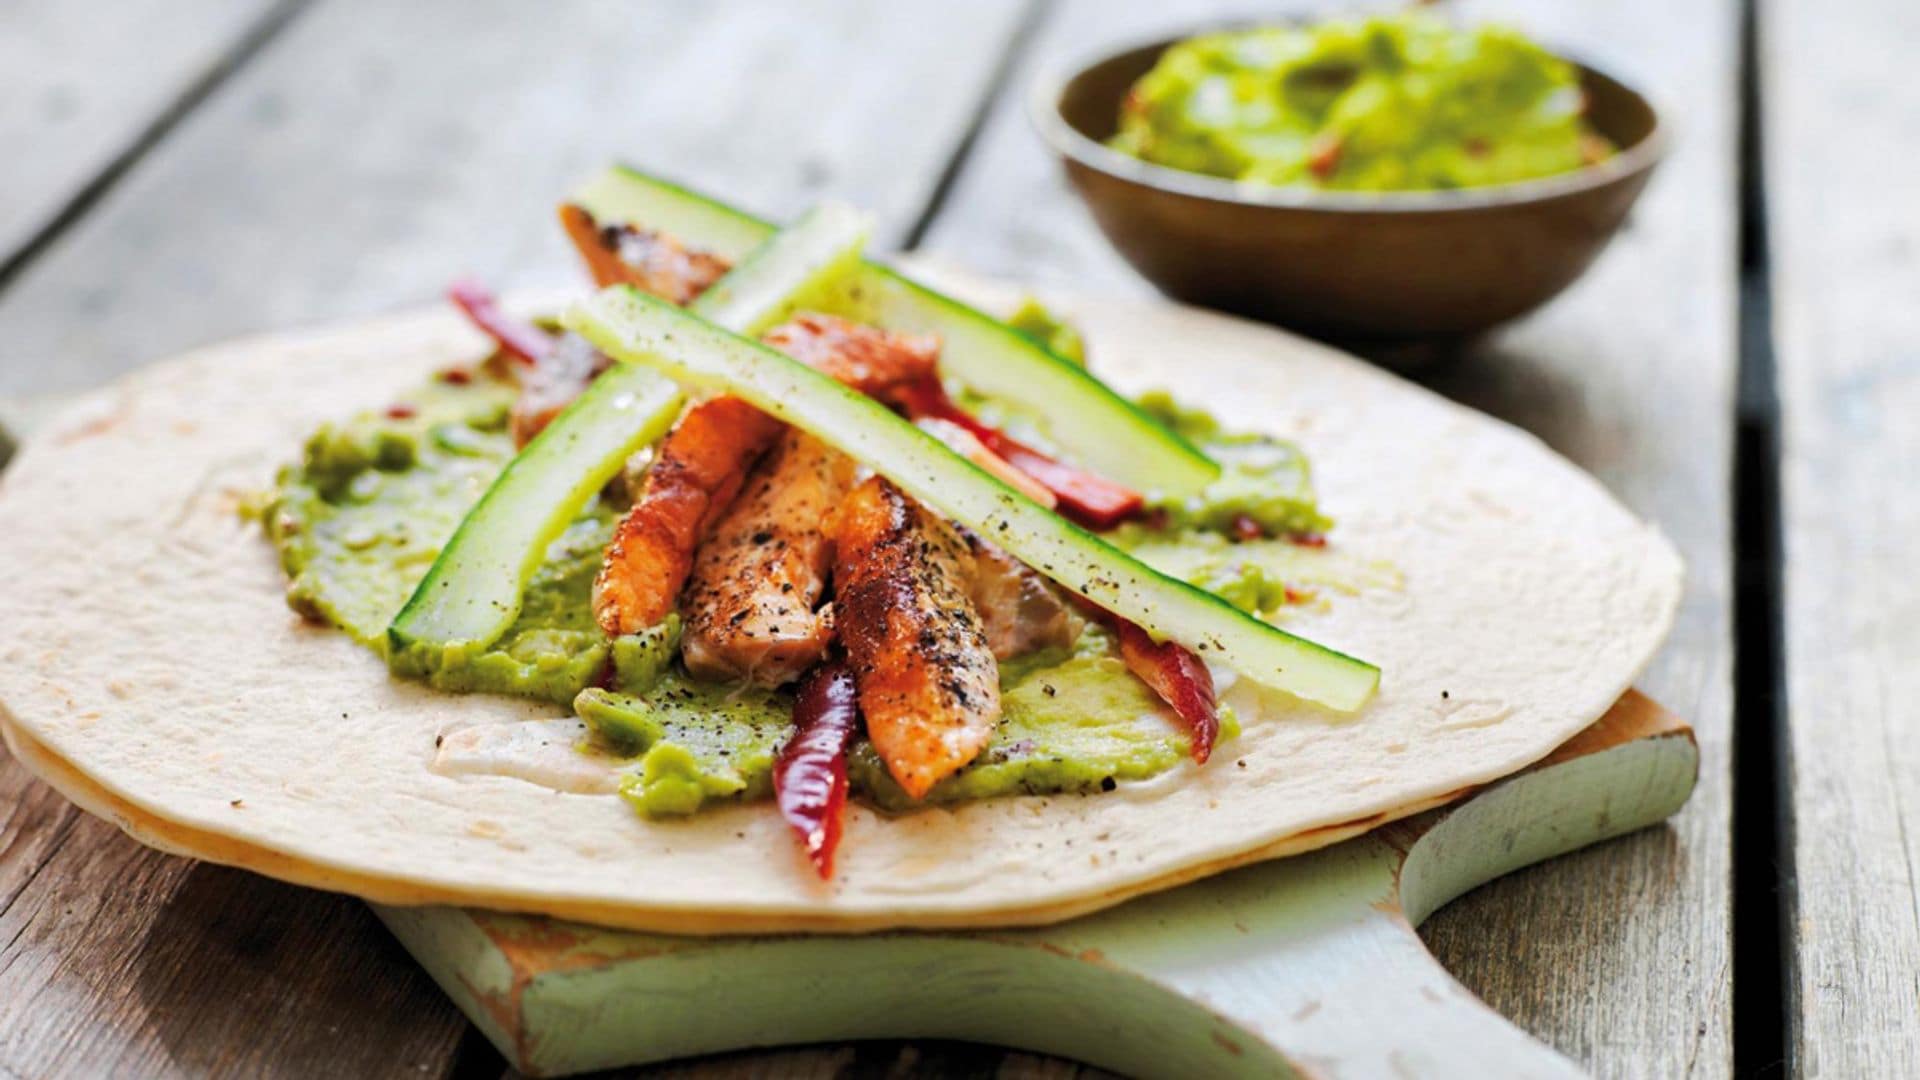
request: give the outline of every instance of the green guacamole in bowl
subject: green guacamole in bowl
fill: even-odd
[[[1608,157],[1614,148],[1587,123],[1577,69],[1514,30],[1498,26],[1459,28],[1431,16],[1409,14],[1302,26],[1246,29],[1200,35],[1171,46],[1125,96],[1111,147],[1151,163],[1256,185],[1355,191],[1442,190],[1496,185],[1565,173]]]

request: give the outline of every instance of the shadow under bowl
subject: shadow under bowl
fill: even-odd
[[[1393,343],[1467,337],[1528,312],[1560,293],[1587,269],[1622,223],[1660,157],[1666,140],[1655,111],[1644,97],[1597,70],[1576,64],[1589,101],[1588,121],[1620,151],[1598,164],[1552,177],[1484,188],[1377,193],[1258,187],[1147,163],[1103,145],[1116,129],[1123,96],[1177,38],[1114,54],[1035,88],[1033,119],[1108,239],[1137,270],[1169,296],[1345,341]]]

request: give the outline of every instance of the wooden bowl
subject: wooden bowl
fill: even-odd
[[[1601,72],[1576,64],[1590,103],[1589,121],[1621,151],[1600,164],[1548,178],[1476,189],[1373,193],[1264,188],[1150,164],[1103,145],[1116,128],[1122,96],[1177,38],[1120,51],[1034,88],[1032,118],[1107,237],[1137,270],[1170,296],[1342,340],[1396,342],[1470,335],[1526,313],[1561,292],[1588,267],[1620,225],[1663,152],[1666,137],[1648,100]]]

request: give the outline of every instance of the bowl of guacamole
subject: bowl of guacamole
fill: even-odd
[[[1141,273],[1173,297],[1344,340],[1400,341],[1468,336],[1530,311],[1572,283],[1602,250],[1643,188],[1665,144],[1658,117],[1645,98],[1613,78],[1555,53],[1510,26],[1460,26],[1424,12],[1357,19],[1215,30],[1155,42],[1103,56],[1035,88],[1033,118],[1105,234]]]

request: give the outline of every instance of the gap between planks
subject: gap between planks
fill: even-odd
[[[1019,71],[1054,8],[1054,0],[1032,0],[1009,36],[990,75],[983,93],[951,154],[941,170],[925,204],[903,236],[901,250],[913,251],[919,248],[948,202],[959,175],[973,157],[982,131],[1014,90],[1014,74]]]
[[[1744,0],[1741,7],[1739,142],[1739,299],[1737,389],[1738,412],[1733,475],[1732,533],[1735,559],[1732,850],[1733,1061],[1735,1076],[1766,1077],[1784,1075],[1792,1009],[1792,816],[1784,694],[1783,579],[1780,407],[1772,330],[1772,287],[1763,151],[1764,108],[1759,65],[1762,15],[1756,0]]]
[[[83,219],[149,152],[159,145],[189,115],[274,40],[313,0],[280,0],[243,32],[228,49],[182,89],[166,107],[99,170],[78,187],[44,224],[34,231],[0,263],[0,294],[76,223]],[[10,455],[4,434],[0,434],[0,468]]]

